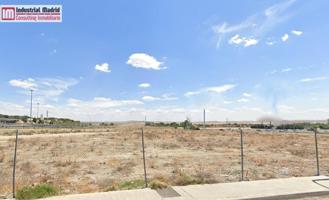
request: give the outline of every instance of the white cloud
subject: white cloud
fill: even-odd
[[[234,25],[230,25],[226,22],[222,23],[212,26],[212,30],[217,38],[216,48],[218,48],[223,40],[228,36],[232,37],[232,34],[242,33],[247,34],[251,36],[259,38],[263,37],[266,33],[270,31],[279,24],[285,21],[291,17],[291,13],[286,12],[295,2],[295,0],[287,0],[289,1],[284,1],[269,7],[262,12],[257,13],[252,15],[248,17],[240,23]],[[257,41],[252,40],[247,44],[253,44]],[[273,45],[270,42],[269,45]]]
[[[14,115],[27,115],[29,109],[24,107],[24,106],[14,103],[1,101],[0,101],[0,106],[1,114]]]
[[[270,46],[274,45],[276,43],[273,41],[267,41],[266,44]]]
[[[152,85],[148,83],[142,83],[138,85],[138,87],[143,88],[148,88]]]
[[[184,94],[184,95],[188,97],[191,96],[197,95],[201,93],[201,91],[189,91]]]
[[[232,84],[225,84],[225,85],[214,87],[209,87],[205,89],[209,92],[218,93],[223,93],[232,89],[236,87],[236,85]]]
[[[232,101],[228,101],[224,100],[223,103],[226,104],[232,104],[233,102]]]
[[[265,16],[270,17],[276,17],[281,13],[283,12],[291,6],[296,0],[286,0],[288,1],[284,1],[281,3],[276,4],[268,8],[264,11]]]
[[[226,85],[211,87],[203,88],[199,90],[195,91],[189,91],[184,94],[187,98],[188,97],[201,94],[202,93],[207,93],[205,92],[212,93],[223,93],[228,91],[236,87],[236,85],[232,84],[224,84]]]
[[[161,99],[156,97],[150,96],[143,96],[142,99],[144,101],[150,101],[159,100]]]
[[[218,48],[220,45],[221,41],[225,35],[226,34],[237,32],[252,26],[252,23],[249,21],[247,20],[239,24],[230,26],[225,22],[224,23],[220,25],[216,25],[212,27],[213,32],[217,35],[218,35],[218,38],[216,46]]]
[[[137,105],[106,107],[94,105],[94,100],[88,101],[75,100],[74,106],[62,105],[55,105],[49,106],[45,109],[40,110],[40,113],[44,113],[48,109],[51,117],[62,117],[85,121],[128,121],[132,120],[143,121],[146,115],[148,121],[177,121],[177,122],[185,120],[187,115],[193,122],[202,121],[202,111],[204,106],[189,107],[169,106],[158,106],[156,109],[152,108],[147,108]],[[272,114],[264,105],[259,105],[259,107],[248,107],[241,103],[237,107],[229,109],[218,105],[207,105],[207,120],[212,121],[225,121],[226,117],[230,121],[234,121],[239,120],[243,121],[256,120],[262,116]],[[329,109],[325,107],[295,108],[283,105],[278,105],[279,112],[283,112],[282,117],[285,119],[297,120],[295,119],[304,119],[308,120],[313,119],[328,119]],[[12,114],[25,115],[29,113],[29,108],[27,103],[25,107],[14,103],[4,102],[0,102],[0,109],[5,114]]]
[[[111,72],[111,70],[109,68],[109,64],[108,63],[104,63],[102,64],[98,64],[95,66],[95,70],[96,70],[107,73]]]
[[[17,79],[11,80],[10,79],[9,84],[14,87],[18,87],[24,89],[29,89],[29,90],[31,89],[36,90],[34,89],[38,86],[37,85],[34,80],[35,79],[28,78],[30,79],[24,80]]]
[[[143,104],[144,103],[138,100],[114,100],[110,98],[99,97],[95,97],[92,101],[84,101],[72,98],[68,99],[67,104],[68,102],[68,106],[72,107],[76,107],[80,108],[84,107],[95,108],[109,108],[126,106],[139,105]]]
[[[284,72],[282,73],[287,72],[293,71],[292,70],[292,68],[284,68],[286,69],[282,69],[281,72]]]
[[[147,54],[143,53],[135,53],[131,55],[130,56],[127,62],[127,64],[128,64],[132,66],[138,68],[150,69],[157,70],[164,69],[166,68],[161,68],[161,65],[163,65],[163,63],[158,61],[157,59]]]
[[[270,72],[268,73],[271,75],[273,75],[279,73],[285,73],[290,72],[294,70],[293,68],[283,68],[285,69],[277,70],[273,70]]]
[[[170,101],[171,100],[175,100],[179,99],[171,94],[163,94],[161,99],[164,100]]]
[[[252,38],[240,37],[237,33],[236,35],[232,37],[229,41],[229,44],[243,45],[244,47],[253,46],[251,45],[256,45],[258,42],[258,40]]]
[[[24,89],[22,94],[30,94],[24,90],[31,89],[35,91],[34,93],[38,95],[39,101],[42,101],[48,98],[50,100],[56,100],[55,96],[56,97],[60,96],[62,94],[72,86],[76,85],[78,82],[78,80],[71,78],[72,79],[54,78],[39,78],[35,79],[29,78],[25,80],[16,79],[10,80],[9,83],[11,86],[18,87]]]
[[[281,112],[290,112],[296,109],[294,107],[282,104],[281,104],[277,106],[280,113]]]
[[[144,101],[156,101],[154,100],[166,101],[177,100],[178,98],[173,96],[169,94],[164,94],[160,97],[146,96],[145,96],[142,97],[143,102]]]
[[[239,99],[238,98],[237,102],[242,103],[243,103],[249,102],[249,99],[243,98]]]
[[[328,80],[329,78],[329,77],[313,77],[311,78],[304,78],[299,81],[302,82],[311,82],[315,81]]]
[[[291,33],[297,36],[299,36],[303,34],[303,32],[302,31],[292,30]]]
[[[282,41],[285,42],[289,39],[289,35],[288,34],[284,34],[281,38]]]
[[[249,93],[243,93],[243,96],[246,97],[251,97],[253,96]]]

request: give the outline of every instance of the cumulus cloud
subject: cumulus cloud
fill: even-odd
[[[299,36],[303,34],[303,32],[302,31],[292,30],[291,33],[297,36]]]
[[[236,85],[232,84],[226,84],[224,85],[212,87],[203,88],[199,90],[195,91],[189,91],[184,94],[187,98],[188,97],[196,95],[203,93],[223,93],[228,91],[236,87]]]
[[[252,23],[248,20],[236,25],[229,26],[228,23],[224,22],[223,24],[218,25],[214,25],[212,28],[213,32],[217,35],[218,35],[218,38],[216,46],[217,48],[219,47],[222,40],[225,35],[231,33],[237,32],[252,26]]]
[[[96,70],[107,73],[111,72],[110,67],[109,69],[109,64],[108,63],[104,63],[102,64],[98,64],[95,66],[95,70]]]
[[[37,86],[37,84],[36,84],[34,79],[28,78],[30,79],[25,80],[17,79],[10,80],[9,83],[11,86],[20,88],[25,89],[35,89]]]
[[[288,34],[284,34],[281,38],[282,41],[285,42],[289,39],[289,35]]]
[[[240,37],[237,33],[236,35],[232,37],[229,41],[229,44],[232,44],[241,45],[245,47],[252,46],[252,45],[256,45],[258,42],[259,41],[253,38]]]
[[[152,85],[148,83],[142,83],[138,85],[138,87],[143,88],[148,88]]]
[[[128,64],[136,68],[140,68],[158,70],[163,69],[165,68],[161,68],[161,65],[163,65],[163,63],[159,61],[155,58],[154,57],[144,53],[135,53],[131,55],[130,56],[127,62],[127,64]]]

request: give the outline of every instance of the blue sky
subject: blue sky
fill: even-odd
[[[29,89],[35,89],[34,114],[36,116],[36,104],[40,103],[40,114],[49,110],[50,116],[67,117],[87,121],[112,121],[143,120],[145,115],[150,120],[161,120],[166,121],[183,120],[188,117],[195,121],[202,120],[202,108],[207,109],[208,120],[255,120],[265,115],[273,115],[285,119],[329,119],[329,94],[327,90],[329,83],[329,59],[328,52],[329,18],[327,10],[329,4],[327,0],[308,1],[304,0],[232,1],[177,1],[173,0],[159,1],[104,1],[89,2],[59,1],[2,1],[1,4],[61,4],[63,8],[63,23],[0,23],[0,105],[1,113],[12,114],[29,114]]]

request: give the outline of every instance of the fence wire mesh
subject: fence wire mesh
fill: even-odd
[[[63,194],[105,191],[120,189],[141,188],[145,186],[142,147],[142,139],[141,128],[144,128],[145,149],[147,178],[149,182],[160,181],[170,185],[185,185],[190,184],[241,181],[241,146],[239,129],[220,129],[188,130],[158,127],[145,127],[140,126],[120,126],[108,128],[55,128],[51,129],[43,128],[27,128],[19,130],[16,173],[16,186],[18,190],[25,186],[30,186],[42,183],[52,184],[59,188]],[[244,169],[244,180],[253,180],[299,176],[312,176],[317,173],[314,132],[293,133],[272,131],[260,131],[248,129],[243,129]],[[15,140],[15,129],[6,129],[0,135],[0,196],[10,196],[12,191],[12,171]],[[318,142],[320,174],[329,175],[329,134],[320,130],[318,137]]]

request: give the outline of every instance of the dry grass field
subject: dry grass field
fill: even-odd
[[[112,190],[124,182],[134,180],[143,180],[143,168],[141,138],[141,131],[142,125],[134,124],[122,124],[106,128],[82,129],[28,129],[20,130],[17,157],[17,188],[47,182],[59,188],[63,194],[92,192]],[[223,129],[213,130],[197,130],[191,131],[171,128],[145,127],[146,163],[149,180],[170,185],[181,185],[197,183],[206,183],[239,181],[241,176],[240,165],[240,136],[238,130]],[[269,132],[246,129],[244,132],[245,180],[252,180],[278,178],[297,176],[310,176],[316,174],[316,165],[313,133],[308,132],[302,133]],[[11,183],[15,130],[0,129],[0,195],[9,195],[11,191]],[[329,134],[319,134],[319,144],[320,168],[323,175],[329,174]]]

